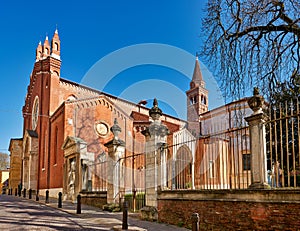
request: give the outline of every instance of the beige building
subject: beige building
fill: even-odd
[[[10,171],[9,184],[9,188],[13,190],[13,194],[14,193],[21,181],[22,160],[22,158],[23,143],[22,139],[11,139],[9,147],[10,155]]]
[[[8,192],[8,184],[9,174],[9,170],[0,170],[0,177],[1,181],[0,188],[1,186],[1,191],[3,194],[7,194]]]

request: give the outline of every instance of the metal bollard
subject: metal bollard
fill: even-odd
[[[36,201],[39,201],[39,190],[37,190],[36,193]]]
[[[62,192],[59,192],[58,195],[58,208],[62,208]]]
[[[45,203],[49,203],[49,190],[46,190],[46,194]]]
[[[191,218],[192,222],[192,231],[199,231],[199,214],[197,213],[193,213]]]
[[[32,189],[29,189],[29,199],[32,199]]]
[[[24,188],[23,193],[23,197],[26,198],[26,188]]]
[[[81,214],[81,196],[80,193],[77,197],[77,209],[76,213],[79,214]]]
[[[122,230],[127,230],[128,228],[128,202],[126,201],[124,201],[123,206],[123,215],[122,226]]]
[[[19,195],[18,194],[18,190],[19,189],[15,188],[15,196]]]

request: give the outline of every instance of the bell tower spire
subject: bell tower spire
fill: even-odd
[[[195,64],[193,75],[191,83],[193,82],[195,85],[199,85],[200,86],[205,87],[205,81],[204,83],[202,73],[201,71],[199,62],[198,57],[198,55],[196,55],[196,59]]]
[[[51,43],[52,50],[51,52],[51,56],[59,60],[60,60],[60,39],[58,34],[58,30],[56,27],[56,29],[53,36]]]
[[[200,124],[199,126],[200,119],[199,119],[201,114],[208,111],[208,91],[205,87],[205,82],[203,79],[199,61],[198,59],[198,55],[196,55],[196,59],[193,74],[192,79],[190,83],[190,88],[187,92],[186,90],[187,100],[187,114],[188,128],[196,133],[196,134],[200,132]]]
[[[41,42],[42,41],[40,41],[36,49],[36,61],[40,60],[42,57],[43,48]]]
[[[48,38],[48,36],[47,34],[43,45],[43,58],[45,58],[49,56],[50,54],[50,46]]]

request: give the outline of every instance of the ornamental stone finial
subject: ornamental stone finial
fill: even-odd
[[[248,103],[249,107],[253,110],[253,114],[258,114],[263,112],[262,109],[262,108],[264,101],[264,97],[259,94],[259,89],[258,87],[254,87],[253,92],[253,96],[248,99]]]
[[[158,103],[156,98],[154,98],[153,105],[153,107],[149,110],[149,114],[152,119],[154,120],[158,120],[162,114],[162,110],[158,107]]]
[[[111,131],[114,135],[114,139],[117,140],[119,139],[119,135],[121,131],[121,129],[118,123],[117,118],[114,119],[114,124],[111,128]]]
[[[254,97],[255,95],[259,95],[259,88],[258,87],[254,87],[253,92]]]

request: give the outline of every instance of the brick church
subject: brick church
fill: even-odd
[[[35,190],[42,194],[48,189],[51,196],[55,196],[62,191],[65,199],[73,199],[74,195],[82,191],[97,191],[106,190],[106,171],[104,166],[108,157],[106,144],[113,139],[112,127],[117,125],[120,130],[119,139],[125,142],[125,151],[122,165],[132,170],[125,171],[120,177],[124,179],[124,193],[137,189],[144,188],[144,168],[145,138],[143,132],[153,120],[149,115],[149,109],[142,104],[137,104],[65,79],[61,77],[61,46],[57,29],[51,41],[46,38],[43,44],[39,43],[36,49],[36,58],[30,78],[24,105],[22,110],[24,119],[23,132],[23,137],[18,139],[11,139],[10,147],[11,157],[18,156],[21,160],[21,170],[18,180],[14,179],[14,185],[9,185],[12,189],[17,187],[16,182],[20,182],[22,188]],[[205,132],[213,132],[207,128],[212,124],[212,118],[227,114],[233,106],[237,104],[245,106],[245,101],[239,101],[208,112],[208,94],[202,75],[198,59],[196,59],[194,71],[190,87],[186,92],[187,98],[187,121],[162,113],[160,120],[168,129],[167,144],[170,148],[166,152],[166,160],[170,160],[165,166],[165,180],[164,187],[169,188],[201,188],[203,179],[215,178],[215,184],[226,186],[227,179],[216,170],[226,167],[222,156],[207,160],[207,168],[204,172],[200,162],[204,159],[202,150],[212,150],[207,147],[207,136],[203,136]],[[223,117],[214,121],[213,125],[221,123],[219,130],[227,130]],[[217,146],[226,146],[228,142],[219,138],[214,140]],[[244,150],[241,155],[249,152]],[[200,142],[199,134],[203,137]]]

